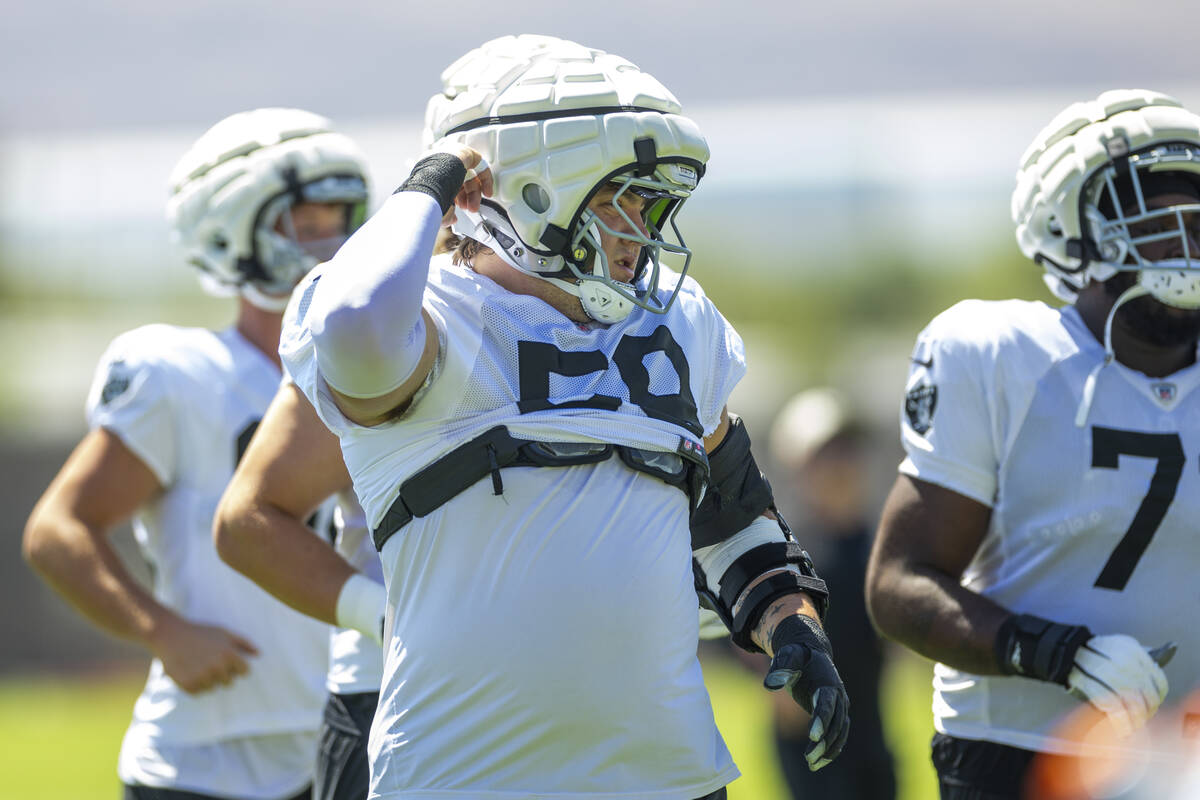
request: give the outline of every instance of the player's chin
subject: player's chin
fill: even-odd
[[[1172,347],[1195,343],[1200,337],[1200,309],[1184,309],[1166,305],[1150,297],[1142,297],[1128,303],[1119,310],[1118,314],[1124,317],[1123,322],[1140,339],[1150,344],[1163,347]]]

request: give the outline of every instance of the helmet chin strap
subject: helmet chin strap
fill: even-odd
[[[246,283],[239,288],[240,295],[252,305],[261,310],[270,313],[278,313],[282,314],[285,310],[291,297],[290,293],[282,295],[270,294],[262,291],[259,287],[252,283]]]
[[[617,323],[627,318],[634,308],[634,304],[609,287],[597,281],[581,281],[577,283],[555,278],[544,278],[549,282],[554,284],[578,298],[586,314],[594,320],[607,324]],[[632,294],[636,290],[631,284],[621,283],[620,285]]]
[[[1120,306],[1129,301],[1150,293],[1148,289],[1140,283],[1136,283],[1121,294],[1114,303],[1107,316],[1104,333],[1105,358],[1093,368],[1085,382],[1082,396],[1075,419],[1075,427],[1084,427],[1094,399],[1096,386],[1100,372],[1114,360],[1115,354],[1112,343],[1112,328],[1116,313]]]
[[[507,264],[520,272],[545,281],[578,298],[585,313],[593,320],[606,324],[617,323],[627,318],[634,308],[634,304],[614,290],[599,281],[572,281],[564,279],[547,277],[525,266],[496,239],[484,223],[481,214],[456,208],[456,220],[452,227],[454,233],[474,240],[493,251]],[[620,283],[631,295],[636,290],[631,284]],[[597,258],[604,257],[598,250]]]

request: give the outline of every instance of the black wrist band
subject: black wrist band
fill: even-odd
[[[1013,614],[1003,622],[997,634],[994,650],[998,668],[1003,674],[1017,675],[1060,684],[1066,686],[1076,651],[1093,636],[1087,626],[1071,626],[1054,622],[1029,614]]]
[[[419,160],[414,166],[408,178],[394,192],[416,191],[425,193],[433,197],[439,204],[444,215],[453,204],[456,196],[462,187],[467,171],[461,160],[457,156],[447,153],[434,153]]]

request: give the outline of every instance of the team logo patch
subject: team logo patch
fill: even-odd
[[[105,383],[101,391],[100,400],[100,405],[106,405],[126,391],[131,383],[132,375],[123,361],[118,360],[111,363]]]
[[[919,434],[923,435],[932,427],[932,420],[936,405],[937,392],[936,386],[931,384],[920,384],[912,389],[906,394],[905,409],[911,427]]]
[[[1176,384],[1168,382],[1161,382],[1150,385],[1151,390],[1156,398],[1161,402],[1168,403],[1174,400],[1176,396],[1177,390]]]

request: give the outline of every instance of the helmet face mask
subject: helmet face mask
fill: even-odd
[[[1081,195],[1082,210],[1098,260],[1112,267],[1113,272],[1134,271],[1139,273],[1138,282],[1160,302],[1180,308],[1200,308],[1200,202],[1200,143],[1177,142],[1154,146],[1129,155],[1127,171],[1111,164],[1101,168],[1088,180]],[[1184,202],[1152,203],[1154,199],[1167,197]]]
[[[590,200],[582,210],[568,249],[572,257],[564,259],[565,265],[585,293],[598,288],[585,285],[590,281],[608,288],[624,301],[654,313],[664,313],[674,301],[679,285],[665,302],[657,295],[663,252],[679,255],[683,262],[677,270],[681,276],[686,274],[690,266],[692,254],[676,225],[676,217],[689,193],[661,180],[627,175],[606,183],[616,188],[608,202],[624,224],[617,230],[606,222],[603,215],[592,209]],[[639,254],[631,284],[614,278],[604,245],[604,237],[628,241],[638,246]],[[621,199],[630,194],[639,196],[644,205],[639,219],[633,220]],[[671,241],[664,234],[663,225],[669,228]],[[604,185],[591,194],[594,199]],[[605,296],[599,294],[597,302]]]
[[[365,221],[367,189],[364,179],[357,175],[329,175],[306,184],[300,185],[264,203],[254,227],[252,256],[239,266],[250,281],[266,294],[288,296],[295,285],[319,263],[329,260],[354,231]],[[341,231],[335,235],[317,238],[305,237],[297,232],[292,210],[302,204],[340,205],[344,220]]]
[[[424,140],[439,147],[449,143],[465,144],[482,154],[492,169],[495,189],[476,215],[459,209],[453,231],[489,247],[514,269],[550,282],[579,299],[588,315],[605,324],[623,319],[636,307],[664,314],[675,298],[661,299],[658,286],[664,252],[682,256],[681,274],[689,267],[691,254],[679,233],[675,217],[703,174],[709,148],[694,122],[680,114],[679,102],[658,82],[622,58],[553,37],[526,35],[493,40],[465,55],[443,73],[443,91],[429,100]],[[623,239],[640,247],[631,283],[616,279],[603,244]],[[591,205],[594,198],[613,183],[615,216]],[[643,220],[633,220],[621,205],[635,194],[643,200]]]

